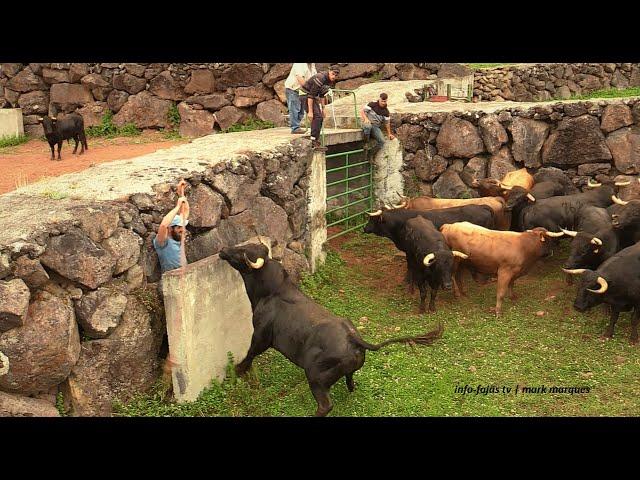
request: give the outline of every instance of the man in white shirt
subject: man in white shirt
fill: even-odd
[[[300,126],[304,115],[304,109],[300,97],[300,88],[304,85],[307,80],[317,73],[315,63],[294,63],[290,73],[285,82],[285,90],[289,115],[291,131],[294,134],[302,134],[306,133],[306,129]]]

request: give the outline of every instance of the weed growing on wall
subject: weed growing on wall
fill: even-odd
[[[0,137],[0,148],[16,146],[24,143],[28,141],[28,137],[25,135],[16,135],[14,136],[6,136]]]
[[[121,127],[117,127],[113,122],[113,112],[110,110],[106,110],[101,120],[101,124],[96,126],[92,126],[85,129],[87,137],[99,137],[112,138],[120,136],[136,136],[141,134],[141,132],[134,124],[130,123],[126,124]]]
[[[237,123],[231,126],[222,132],[227,133],[246,131],[259,130],[265,129],[275,128],[275,124],[269,121],[265,121],[251,117],[242,123]]]

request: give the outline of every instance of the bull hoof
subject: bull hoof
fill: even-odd
[[[638,338],[631,338],[630,340],[630,344],[633,345],[637,345],[638,343]]]
[[[436,308],[434,307],[430,307],[429,310],[430,313],[436,313]]]

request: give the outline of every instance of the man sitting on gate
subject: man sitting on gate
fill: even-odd
[[[391,132],[390,123],[390,113],[387,107],[387,103],[388,95],[385,93],[381,93],[377,102],[371,102],[362,108],[360,112],[363,123],[363,131],[365,138],[365,146],[372,135],[377,140],[376,147],[371,152],[372,155],[384,146],[385,140],[381,128],[383,122],[390,140],[396,139]]]

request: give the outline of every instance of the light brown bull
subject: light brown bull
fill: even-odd
[[[467,268],[474,272],[497,275],[496,317],[500,315],[502,310],[502,301],[508,290],[510,298],[514,299],[513,290],[513,282],[521,276],[526,274],[539,258],[547,256],[550,251],[549,243],[546,237],[558,237],[564,234],[549,232],[542,228],[538,228],[525,232],[510,232],[491,230],[466,222],[442,225],[441,231],[450,248],[465,253],[469,258],[465,260],[458,260],[458,267],[455,273],[453,286],[456,297],[463,293],[462,278],[463,269]]]
[[[509,230],[511,222],[511,214],[505,210],[506,204],[504,199],[500,197],[487,197],[467,199],[442,199],[423,196],[414,198],[404,197],[399,205],[393,206],[396,208],[401,208],[413,210],[431,210],[462,206],[467,205],[486,205],[490,207],[496,215],[496,227],[502,230]]]
[[[473,181],[472,186],[478,189],[481,196],[501,196],[506,199],[511,191],[515,187],[519,187],[524,190],[525,195],[534,185],[534,179],[532,175],[528,173],[526,167],[518,170],[507,173],[501,181],[491,178]]]

